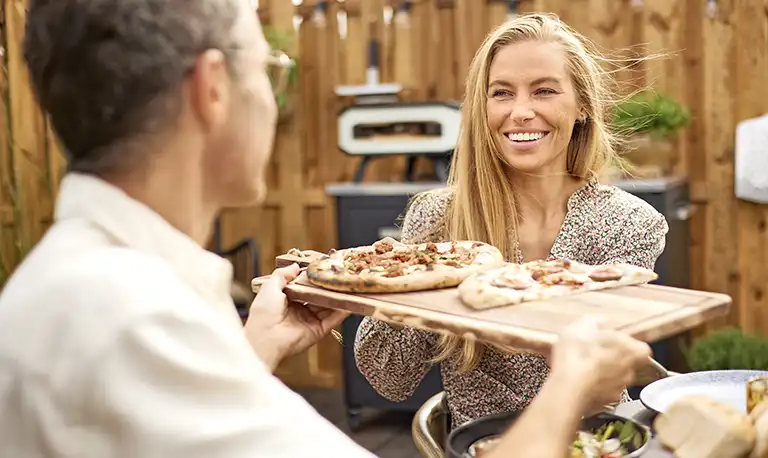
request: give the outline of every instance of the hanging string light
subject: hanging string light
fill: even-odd
[[[508,20],[512,20],[516,18],[518,14],[519,0],[508,0],[507,5],[507,18]]]
[[[706,7],[706,14],[709,19],[713,19],[716,17],[717,13],[717,1],[715,0],[707,0]]]

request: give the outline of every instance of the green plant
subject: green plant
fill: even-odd
[[[279,31],[269,26],[265,26],[263,32],[268,43],[272,49],[287,52],[293,48],[294,41],[293,36],[287,33]],[[276,102],[280,110],[287,106],[292,90],[295,86],[298,80],[298,62],[296,56],[290,56],[294,61],[294,65],[287,69],[287,86],[285,90],[276,95]]]
[[[688,110],[672,98],[652,91],[641,91],[628,99],[616,105],[614,109],[613,126],[620,132],[630,134],[637,134],[646,133],[657,139],[664,139],[671,136],[690,122],[690,114]]]
[[[693,371],[742,369],[743,370],[768,370],[768,338],[760,335],[748,334],[736,328],[727,328],[712,333],[705,337],[696,340],[687,352],[688,363]]]

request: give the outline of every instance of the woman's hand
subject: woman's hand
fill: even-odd
[[[601,407],[619,399],[623,390],[634,381],[637,368],[648,363],[651,351],[647,344],[634,339],[626,334],[602,328],[602,318],[588,317],[568,327],[553,348],[551,359],[553,376],[566,380],[570,379],[582,398],[585,411]]]
[[[283,358],[302,352],[315,344],[331,331],[331,329],[341,323],[349,313],[305,305],[289,301],[283,292],[284,287],[298,276],[300,271],[298,265],[293,265],[275,270],[270,278],[260,289],[250,308],[249,317],[245,325],[246,336],[257,354],[274,370]]]

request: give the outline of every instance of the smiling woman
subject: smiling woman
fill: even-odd
[[[560,44],[549,42],[522,42],[505,46],[499,50],[490,67],[487,107],[489,126],[501,151],[505,163],[510,166],[510,171],[542,175],[556,175],[565,170],[566,151],[577,119],[583,120],[585,116],[580,109],[573,86],[567,72],[565,52]]]
[[[535,14],[517,17],[493,31],[478,50],[468,72],[458,148],[453,156],[448,188],[416,195],[408,208],[402,233],[403,243],[473,239],[494,245],[510,260],[517,263],[539,259],[566,258],[586,264],[625,263],[651,269],[663,250],[668,227],[664,218],[647,203],[614,187],[599,184],[597,174],[615,158],[615,138],[607,122],[613,97],[611,76],[599,65],[604,60],[591,43],[552,15]],[[454,426],[481,416],[525,408],[540,389],[550,370],[543,356],[479,344],[456,337],[441,336],[410,328],[397,328],[367,317],[359,327],[355,350],[358,367],[378,392],[394,401],[408,398],[433,363],[440,361],[445,388]]]

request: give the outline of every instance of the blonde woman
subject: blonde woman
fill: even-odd
[[[402,240],[407,243],[447,240],[477,240],[494,244],[514,263],[540,259],[567,258],[589,264],[624,262],[652,269],[663,248],[668,227],[664,217],[640,199],[614,187],[598,184],[597,173],[615,158],[614,139],[607,125],[611,78],[600,65],[600,58],[589,42],[553,16],[536,14],[518,17],[491,32],[474,57],[467,79],[460,140],[452,161],[448,188],[419,194],[411,202],[403,223]],[[355,348],[357,366],[379,393],[395,402],[409,397],[432,365],[439,362],[454,426],[487,414],[524,409],[539,391],[550,371],[546,360],[540,355],[487,346],[453,337],[446,337],[410,328],[397,328],[367,317],[358,330]]]

